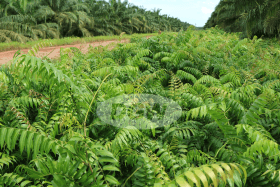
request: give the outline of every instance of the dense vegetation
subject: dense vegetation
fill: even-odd
[[[229,34],[215,28],[196,32],[192,26],[187,31],[176,34],[164,34],[147,39],[132,39],[132,43],[122,44],[110,51],[105,47],[91,48],[88,54],[83,54],[76,48],[61,49],[61,58],[57,60],[43,59],[34,56],[39,46],[34,47],[28,54],[15,54],[14,64],[0,66],[0,185],[5,186],[47,186],[51,187],[122,186],[220,186],[248,186],[280,186],[280,153],[279,149],[280,117],[280,74],[279,70],[280,46],[258,38],[239,40],[238,34]],[[128,124],[109,125],[100,120],[96,113],[97,103],[124,94],[151,94],[169,98],[177,102],[182,107],[182,115],[177,121],[169,125],[158,127],[146,120],[142,125],[147,128],[137,128]],[[151,111],[161,116],[165,113],[156,106]],[[133,117],[133,113],[128,112],[126,116]]]
[[[13,41],[24,42],[41,38],[59,38],[71,36],[76,36],[80,37],[85,36],[110,35],[118,35],[125,31],[127,34],[138,33],[151,33],[159,30],[166,31],[173,31],[177,32],[181,29],[186,29],[190,24],[181,21],[177,18],[174,18],[167,15],[161,15],[159,9],[156,9],[148,11],[141,7],[131,4],[126,0],[122,1],[118,0],[111,0],[107,1],[103,0],[0,0],[0,42],[8,42]]]
[[[243,32],[243,37],[248,37],[252,38],[255,34],[259,37],[263,36],[271,37],[280,36],[280,0],[221,0],[219,4],[216,6],[215,10],[210,17],[204,27],[205,28],[215,27],[217,25],[221,28],[228,32]]]

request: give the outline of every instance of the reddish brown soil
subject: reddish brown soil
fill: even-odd
[[[93,47],[102,46],[106,46],[113,43],[128,43],[129,41],[129,39],[124,39],[120,41],[116,40],[102,41],[99,41],[90,43],[80,44],[67,45],[50,47],[41,48],[37,54],[36,56],[41,57],[48,55],[49,58],[55,58],[60,56],[60,48],[64,48],[75,47],[79,48],[81,51],[81,52],[85,53],[88,51],[88,47],[91,45]],[[0,66],[12,60],[14,55],[17,50],[10,50],[12,51],[8,51],[0,52]],[[22,53],[26,54],[29,50],[30,49],[21,49]],[[147,38],[151,37],[152,36],[147,36]]]

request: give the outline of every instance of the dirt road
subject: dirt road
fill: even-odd
[[[41,57],[48,55],[49,58],[55,58],[60,56],[60,48],[64,48],[75,47],[79,48],[83,53],[86,53],[88,51],[88,47],[91,45],[93,47],[102,46],[106,46],[112,43],[127,43],[131,40],[127,39],[124,39],[120,41],[117,40],[101,41],[89,43],[81,44],[66,45],[60,46],[49,47],[41,48],[36,56]],[[13,51],[8,51],[0,52],[0,66],[12,60],[14,55],[17,50],[11,50]],[[26,54],[27,53],[29,49],[22,49],[21,51]],[[148,38],[152,36],[147,36],[147,38]]]

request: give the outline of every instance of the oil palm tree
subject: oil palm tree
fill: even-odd
[[[54,23],[47,23],[37,24],[36,17],[33,16],[35,11],[40,5],[40,1],[34,1],[30,2],[27,0],[12,0],[8,1],[4,1],[5,5],[2,17],[0,19],[0,42],[8,42],[12,41],[25,42],[31,40],[36,40],[39,38],[58,38],[58,25]]]
[[[77,0],[48,0],[42,1],[39,8],[34,15],[38,20],[45,23],[50,22],[54,22],[58,24],[60,29],[60,34],[62,37],[75,35],[78,36],[89,36],[91,35],[87,28],[93,27],[93,19],[88,16],[89,10],[85,3],[83,3]]]
[[[123,1],[119,0],[111,0],[107,1],[103,0],[33,0],[0,0],[0,41],[3,42],[17,41],[21,42],[25,42],[29,40],[36,40],[39,38],[55,38],[73,36],[109,35],[118,35],[123,32],[130,34],[135,33],[146,33],[158,31],[159,29],[163,31],[179,31],[182,27],[186,29],[190,25],[179,20],[179,19],[160,14],[161,9],[156,9],[148,11],[142,7],[139,7],[129,3],[127,0]]]
[[[234,32],[244,32],[249,38],[255,35],[260,36],[262,35],[271,36],[279,35],[280,31],[280,0],[255,0],[257,1],[250,0],[246,1],[238,0],[224,0],[219,3],[209,19],[203,28],[208,28],[217,25],[224,29],[225,31]]]

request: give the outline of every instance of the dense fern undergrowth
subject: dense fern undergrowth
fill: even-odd
[[[61,49],[61,58],[57,60],[36,57],[37,46],[27,54],[16,53],[12,64],[0,66],[0,186],[45,186],[52,187],[120,186],[124,187],[151,186],[178,186],[187,187],[191,186],[232,187],[280,186],[280,161],[279,140],[280,126],[280,74],[279,70],[280,48],[279,44],[256,38],[239,40],[238,34],[229,34],[215,28],[197,32],[192,26],[186,31],[175,34],[163,34],[147,39],[136,39],[127,44],[120,44],[111,51],[104,47],[91,48],[88,54],[83,54],[76,48]],[[158,127],[148,122],[141,124],[147,128],[139,128],[124,123],[122,128],[104,123],[96,113],[97,103],[124,94],[151,94],[168,98],[179,104],[182,109],[182,114],[176,122]],[[159,115],[165,114],[156,106],[151,110]],[[128,111],[128,116],[134,115]]]

